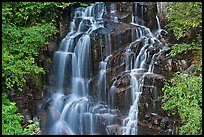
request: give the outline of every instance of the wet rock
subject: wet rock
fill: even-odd
[[[150,47],[147,49],[147,53],[148,51],[150,55],[152,55],[156,53],[156,49],[154,47]]]
[[[108,29],[99,29],[95,30],[90,34],[91,38],[92,60],[92,67],[93,73],[91,83],[91,89],[97,89],[97,75],[99,63],[100,61],[104,60],[107,55],[112,54],[112,56],[108,62],[107,79],[107,89],[109,89],[114,81],[116,81],[117,88],[116,91],[117,94],[115,103],[117,108],[121,111],[122,114],[127,115],[129,108],[132,103],[131,89],[130,84],[130,76],[126,76],[123,72],[125,69],[125,49],[130,45],[131,51],[135,53],[136,57],[144,44],[144,37],[138,40],[134,41],[135,39],[141,37],[135,32],[143,29],[141,27],[127,24],[131,22],[132,2],[120,2],[116,3],[118,11],[113,15],[118,18],[119,22],[110,21],[104,20],[104,26]],[[162,128],[166,126],[165,121],[160,117],[158,115],[164,114],[161,108],[161,101],[160,96],[162,96],[162,91],[163,83],[166,77],[172,75],[165,72],[172,71],[172,74],[175,68],[173,68],[176,63],[171,60],[161,60],[161,62],[158,61],[155,66],[155,72],[158,74],[145,74],[144,81],[143,92],[140,97],[139,108],[139,119],[146,121],[148,125],[143,127],[149,127],[146,129],[154,129],[151,127],[158,126],[154,128],[157,129],[160,125]],[[156,24],[155,13],[155,3],[144,2],[136,4],[137,6],[136,12],[141,24],[144,20],[144,24],[153,29],[157,28]],[[106,131],[101,131],[101,133],[107,132],[109,134],[121,134],[121,128],[117,124],[106,126]],[[155,53],[159,53],[159,49],[163,48],[162,44],[157,43],[151,47],[147,49],[151,57]],[[100,116],[101,120],[97,124],[97,128],[103,130],[107,123],[109,116],[105,115]],[[48,109],[52,112],[53,121],[59,120],[59,113],[51,108]],[[83,27],[83,31],[87,30],[90,26],[90,20],[86,20]],[[62,37],[66,31],[62,26],[64,22],[60,22],[60,36]],[[56,47],[55,43],[51,43],[48,46],[48,50],[49,52],[53,51]],[[61,127],[65,135],[66,134],[70,134],[68,129],[64,128],[67,126],[62,123]],[[79,25],[81,13],[77,13],[77,18],[74,23]],[[142,71],[137,74],[136,78],[139,79],[146,71]],[[122,117],[116,119],[121,125],[122,121]],[[157,116],[152,116],[151,113],[154,112],[158,112]],[[177,68],[182,62],[185,66],[185,62],[180,61],[176,66]],[[102,110],[101,108],[100,113],[106,113],[107,110]],[[142,131],[140,128],[141,132],[138,134],[145,134],[146,130]],[[169,52],[170,49],[167,47],[164,53]],[[42,56],[42,60],[46,60],[46,57]],[[150,58],[146,63],[146,65],[150,63]],[[52,124],[52,122],[48,123],[44,123],[44,125]],[[111,48],[107,50],[106,44]],[[75,38],[75,43],[79,39]],[[156,134],[155,132],[151,132],[149,133]],[[149,124],[151,120],[153,124]],[[47,119],[42,117],[42,120]],[[53,76],[48,79],[54,78]],[[47,65],[46,68],[50,68]],[[45,66],[47,64],[42,64]]]
[[[27,109],[23,109],[21,113],[24,117],[23,122],[22,120],[22,124],[26,124],[28,120],[31,120],[32,118],[29,110]]]
[[[153,115],[152,118],[153,123],[158,126],[160,126],[160,123],[162,119],[162,117],[158,115]]]
[[[42,132],[42,134],[45,134],[43,135],[47,134],[48,130],[48,127],[47,116],[46,112],[41,112],[43,111],[39,112],[40,124],[40,128]]]
[[[131,14],[130,14],[123,12],[119,12],[115,13],[115,15],[118,19],[119,22],[130,23],[131,21]]]
[[[62,15],[60,16],[64,19],[62,20],[61,21],[58,17],[57,22],[57,24],[56,22],[59,32],[59,37],[58,37],[60,41],[65,35],[66,35],[69,30],[70,21],[72,14],[71,16],[72,13],[71,12],[73,9],[73,7],[68,7],[70,8],[65,8],[63,11]]]
[[[116,124],[114,124],[112,125],[106,126],[106,131],[108,135],[121,135],[122,134],[122,130],[120,125]]]
[[[184,73],[190,75],[194,74],[197,75],[201,74],[201,70],[200,72],[199,67],[194,64],[193,64],[185,70],[184,69]],[[201,67],[201,66],[200,65],[200,67]]]
[[[146,73],[144,76],[144,85],[149,86],[155,85],[156,81],[155,83],[156,80],[161,82],[164,81],[164,76],[158,74],[150,73]]]
[[[145,114],[144,117],[145,120],[147,121],[151,121],[151,115],[149,114]]]
[[[173,129],[168,129],[164,131],[163,130],[163,134],[168,135],[175,135],[175,130]]]
[[[157,126],[149,122],[145,123],[140,121],[138,121],[138,135],[161,135],[161,133],[159,131],[161,130],[160,127]]]
[[[190,65],[189,61],[186,59],[169,58],[168,58],[165,60],[158,60],[156,65],[155,63],[155,68],[154,73],[161,74],[167,78],[167,79],[171,77],[172,77],[175,72],[180,71],[187,69]],[[166,73],[167,72],[169,73]]]
[[[127,114],[131,104],[132,104],[131,96],[131,92],[130,88],[123,88],[125,89],[119,88],[120,89],[116,92],[118,93],[117,96],[117,103],[116,105],[120,110],[122,114]]]
[[[50,40],[48,45],[46,47],[47,52],[52,52],[56,51],[57,47],[58,47],[56,41],[52,40]]]
[[[169,122],[169,118],[168,117],[164,117],[161,121],[160,123],[161,129],[167,129]]]

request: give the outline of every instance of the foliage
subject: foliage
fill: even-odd
[[[17,112],[17,107],[16,107],[14,102],[10,102],[8,98],[7,100],[7,95],[8,94],[4,93],[2,95],[2,135],[17,135],[21,134],[23,130],[20,123],[18,122],[23,119],[23,116],[20,114],[15,112]]]
[[[202,2],[172,2],[168,3],[168,7],[167,17],[169,20],[170,21],[168,25],[166,25],[170,27],[173,29],[174,33],[175,34],[177,39],[181,38],[181,37],[189,35],[189,33],[192,29],[197,27],[201,27],[202,21]]]
[[[81,4],[78,2],[3,2],[2,5],[2,83],[3,91],[12,90],[18,88],[18,90],[22,91],[23,87],[26,83],[29,77],[35,77],[45,73],[45,72],[41,66],[40,68],[37,64],[38,56],[39,52],[45,49],[45,45],[48,44],[49,38],[55,35],[58,31],[56,25],[56,20],[60,18],[62,14],[64,9],[74,4]],[[39,131],[39,123],[30,123],[24,130],[19,122],[19,121],[23,119],[23,116],[17,112],[17,108],[14,102],[10,102],[7,98],[7,94],[3,92],[2,101],[2,134],[6,135],[33,134]]]
[[[172,46],[172,49],[170,53],[171,56],[175,56],[180,53],[187,53],[187,51],[195,49],[197,49],[198,43],[199,42],[191,42],[189,45],[189,43],[175,44]],[[203,56],[200,55],[196,55],[199,56],[200,58]],[[199,45],[201,45],[200,43]]]
[[[57,32],[57,29],[51,24],[46,23],[48,24],[38,25],[34,26],[30,28],[22,28],[24,27],[19,28],[6,25],[3,24],[2,27],[3,32],[2,33],[2,42],[3,46],[2,57],[2,75],[4,79],[5,77],[5,85],[7,89],[10,89],[14,87],[14,85],[18,87],[20,91],[21,90],[26,81],[25,76],[28,75],[35,75],[40,73],[44,73],[44,72],[43,68],[37,66],[36,62],[36,58],[39,52],[43,47],[47,40],[53,33]]]
[[[23,115],[22,115],[19,113],[17,113],[17,108],[14,102],[10,102],[10,100],[8,98],[6,93],[2,93],[2,135],[32,135],[38,133],[40,131],[39,122],[34,122],[33,124],[32,120],[28,121],[30,123],[26,126],[27,127],[23,129],[20,123],[18,122],[23,119]]]
[[[202,46],[202,41],[201,37],[202,29],[202,2],[169,2],[167,7],[168,11],[167,14],[167,18],[169,22],[167,25],[171,31],[172,29],[176,39],[180,41],[180,43],[178,44],[174,44],[172,48],[173,48],[171,52],[170,53],[171,56],[174,56],[179,53],[182,53],[195,48],[201,48]]]
[[[55,22],[55,19],[59,17],[62,13],[65,8],[77,3],[78,2],[13,2],[11,3],[3,3],[3,7],[5,7],[2,11],[4,15],[7,11],[8,12],[10,13],[6,15],[7,16],[3,15],[9,20],[7,21],[11,22],[17,26],[22,26],[27,27],[35,25],[39,23],[42,23]]]
[[[80,6],[87,7],[89,5],[85,3],[80,3]]]
[[[27,122],[31,123],[30,124],[24,128],[23,133],[23,135],[35,135],[39,133],[40,132],[40,128],[39,123],[38,121],[34,122],[31,120]]]
[[[34,76],[40,74],[45,74],[44,70],[36,64],[39,51],[44,50],[49,38],[57,33],[58,31],[55,25],[55,21],[62,13],[64,8],[69,7],[69,6],[78,3],[76,2],[3,2],[2,5],[2,51],[3,49],[2,56],[2,81],[4,89],[13,89],[14,87],[18,87],[18,90],[22,90],[23,85],[25,85],[28,76]]]
[[[180,117],[182,121],[182,125],[179,130],[179,134],[192,134],[190,135],[202,134],[202,75],[198,76],[192,75],[194,76],[191,76],[177,72],[174,76],[170,81],[170,83],[165,83],[165,85],[163,89],[164,93],[164,96],[163,101],[165,101],[164,105],[163,103],[163,108],[164,110],[168,110],[169,114],[174,115],[178,111]]]
[[[193,135],[198,134],[202,134],[202,122],[201,124],[202,118],[202,74],[198,75],[191,72],[189,75],[176,72],[170,81],[166,82],[163,89],[164,95],[163,102],[164,100],[163,108],[168,111],[170,115],[174,115],[178,112],[179,115],[182,122],[179,130],[179,134],[189,134]],[[174,36],[176,40],[172,47],[170,54],[173,57],[180,53],[184,54],[190,51],[193,53],[194,57],[192,57],[191,63],[201,64],[202,60],[202,37],[201,39],[202,33],[202,2],[169,2],[167,5],[167,16],[168,22],[167,27],[173,31]],[[201,72],[202,70],[197,69]]]

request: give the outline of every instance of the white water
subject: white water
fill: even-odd
[[[141,41],[143,42],[143,46],[140,51],[136,58],[131,64],[134,62],[134,68],[132,69],[131,70],[129,74],[131,76],[130,83],[132,99],[132,104],[130,107],[130,108],[129,112],[127,116],[123,121],[123,125],[122,123],[123,130],[122,134],[125,135],[137,135],[138,133],[138,124],[137,126],[138,120],[138,108],[139,98],[142,93],[142,88],[144,85],[144,79],[146,74],[153,73],[154,68],[154,64],[156,61],[156,57],[161,53],[161,49],[155,54],[151,56],[150,55],[148,51],[148,48],[154,48],[153,44],[154,44],[155,41],[159,41],[157,37],[153,36],[149,29],[143,26],[141,26],[141,28],[139,32],[136,33],[140,36],[140,39],[135,41]],[[142,74],[143,75],[138,78],[136,77],[138,73],[138,70],[145,70],[146,72]],[[127,54],[132,51],[129,50],[131,49],[127,50],[126,49],[126,54]],[[146,63],[149,58],[151,60],[149,64],[146,64]],[[153,108],[155,108],[155,102],[153,102]],[[161,25],[158,23],[158,29],[161,29],[159,25]],[[139,25],[137,24],[131,23],[133,24],[137,26]],[[128,67],[129,63],[125,66]],[[141,30],[144,29],[143,31]],[[145,32],[147,33],[142,33]],[[157,20],[158,21],[158,17]]]
[[[54,57],[55,80],[54,85],[56,91],[51,95],[52,101],[51,108],[52,108],[50,120],[52,124],[48,129],[48,134],[62,135],[67,134],[78,134],[82,135],[87,134],[102,134],[107,131],[107,127],[117,124],[116,104],[117,88],[117,81],[114,82],[111,87],[107,87],[107,79],[106,75],[109,61],[112,57],[111,46],[111,37],[109,33],[105,39],[105,58],[99,62],[99,70],[97,74],[97,89],[91,89],[96,91],[96,98],[91,95],[90,82],[93,76],[92,72],[91,39],[90,34],[95,30],[99,29],[104,29],[103,18],[104,13],[106,10],[103,2],[98,2],[86,8],[77,8],[73,20],[70,25],[70,31],[60,44],[58,51],[55,52]],[[155,37],[147,27],[138,24],[134,22],[136,18],[135,16],[130,24],[135,25],[136,35],[137,39],[131,43],[124,53],[125,67],[124,72],[124,76],[130,75],[131,100],[132,104],[126,117],[122,122],[122,134],[126,135],[131,134],[135,135],[138,134],[138,104],[140,96],[142,93],[142,88],[144,84],[144,78],[146,73],[153,73],[154,68],[154,64],[161,50],[153,55],[149,54],[148,48],[153,47],[154,41],[159,41],[157,37]],[[142,47],[137,56],[134,51],[131,50],[131,46],[134,42],[138,42],[142,42]],[[111,6],[111,13],[116,13],[116,8],[113,3]],[[66,81],[70,84],[69,91],[65,90],[66,83]],[[156,17],[159,31],[161,30],[158,17]],[[145,73],[138,78],[137,76],[141,70]],[[99,124],[106,126],[102,130]],[[143,4],[141,10],[142,16],[143,18]],[[150,59],[150,63],[146,62]],[[118,20],[112,20],[116,22]]]
[[[104,28],[103,22],[102,18],[105,10],[104,3],[98,2],[86,8],[78,8],[75,12],[75,16],[72,21],[70,27],[70,31],[67,35],[62,41],[60,45],[59,50],[55,52],[54,60],[55,64],[54,68],[56,68],[55,75],[56,82],[54,85],[57,89],[55,93],[52,96],[52,108],[50,121],[55,120],[49,128],[48,134],[97,134],[96,125],[101,118],[105,119],[107,123],[105,124],[108,125],[115,123],[115,115],[109,114],[110,110],[107,105],[102,105],[102,94],[104,97],[109,96],[106,92],[106,69],[109,58],[111,58],[111,46],[110,35],[107,36],[105,40],[106,46],[106,58],[100,62],[99,68],[98,91],[98,99],[96,104],[92,104],[92,98],[89,92],[90,91],[90,87],[89,83],[92,76],[92,65],[91,52],[90,33],[100,28]],[[70,90],[68,96],[64,90],[65,70],[69,70],[68,73],[71,77],[69,78],[70,82]],[[95,108],[100,105],[102,107]],[[57,115],[57,119],[55,118]]]

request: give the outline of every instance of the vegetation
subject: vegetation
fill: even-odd
[[[62,10],[59,10],[59,8],[64,8],[73,3],[64,3],[42,2],[44,3],[36,2],[21,2],[17,3],[2,3],[2,46],[3,44],[2,60],[3,70],[2,68],[3,80],[3,84],[6,89],[12,89],[15,85],[21,91],[23,86],[26,82],[26,76],[31,75],[35,76],[40,73],[44,73],[44,69],[36,65],[36,61],[38,54],[40,50],[44,50],[45,44],[47,44],[49,38],[57,33],[58,31],[54,23],[56,18],[62,13]]]
[[[40,126],[38,121],[33,122],[32,120],[27,121],[29,122],[29,125],[25,127],[23,131],[23,135],[34,135],[39,134],[40,130]]]
[[[19,122],[19,121],[23,119],[23,115],[22,115],[19,113],[17,113],[17,108],[14,102],[10,102],[10,100],[8,98],[6,93],[3,93],[2,96],[2,135],[32,135],[37,133],[40,132],[39,123],[40,122],[36,122],[28,121],[30,124],[23,129],[23,128]]]
[[[190,75],[179,72],[177,72],[169,81],[165,83],[163,90],[164,94],[163,102],[164,100],[163,108],[168,111],[170,115],[174,115],[178,112],[179,115],[182,122],[179,130],[178,134],[189,134],[191,135],[202,134],[202,74],[190,73]],[[169,2],[168,7],[167,17],[169,21],[167,25],[169,28],[169,30],[173,30],[174,35],[177,40],[173,45],[170,54],[173,57],[180,53],[184,54],[190,51],[195,55],[192,58],[197,61],[191,63],[196,65],[198,71],[203,72],[200,68],[202,60],[202,37],[201,39],[202,31],[202,2]]]
[[[169,111],[171,115],[175,115],[177,111],[178,111],[182,121],[182,125],[179,130],[180,135],[181,134],[189,134],[191,135],[202,134],[202,75],[198,76],[190,76],[186,74],[184,74],[177,72],[174,76],[170,81],[170,83],[166,83],[163,89],[165,91],[164,94],[164,101],[166,101],[163,106],[164,110],[169,110]]]
[[[7,99],[7,95],[8,94],[4,93],[2,95],[2,135],[18,135],[22,133],[22,127],[20,123],[19,122],[23,117],[22,115],[18,113],[16,115],[17,108],[18,107],[16,107],[14,102],[10,102],[8,98]]]
[[[9,90],[18,91],[16,90],[22,91],[24,86],[28,80],[28,78],[33,79],[45,73],[42,67],[37,66],[38,55],[40,51],[45,50],[45,46],[50,38],[58,33],[56,25],[56,19],[62,19],[60,15],[62,14],[64,9],[74,4],[80,4],[77,2],[3,2],[2,5],[2,85],[3,89],[2,98],[2,134],[4,135],[11,134],[9,135],[30,134],[34,134],[37,130],[40,124],[31,122],[24,130],[19,122],[23,117],[21,114],[17,113],[17,108],[14,102],[10,102],[7,95],[7,91]]]
[[[13,90],[16,88],[21,92],[29,77],[35,77],[46,72],[43,69],[37,65],[38,55],[40,51],[44,50],[49,38],[57,34],[58,32],[56,25],[56,19],[61,19],[61,15],[66,7],[78,3],[76,2],[3,2],[2,5],[2,86],[3,90],[2,97],[2,134],[5,135],[36,134],[39,130],[39,123],[28,122],[31,123],[23,129],[22,125],[18,122],[24,118],[18,111],[16,104],[8,99],[7,90]],[[164,89],[164,103],[163,108],[169,111],[172,116],[178,111],[183,125],[180,127],[179,134],[202,134],[202,96],[202,75],[188,75],[180,73],[176,73],[172,79],[167,83],[165,83]],[[185,53],[191,49],[201,64],[202,51],[201,53],[202,43],[202,2],[169,2],[167,16],[169,23],[167,24],[169,30],[173,30],[175,37],[179,42],[173,44],[170,54],[171,56],[175,56],[179,53]]]
[[[172,46],[172,50],[170,53],[171,56],[175,56],[179,53],[185,53],[190,50],[199,48],[199,50],[202,46],[202,20],[202,2],[169,2],[167,7],[168,11],[167,14],[167,18],[169,22],[167,25],[169,28],[169,29],[173,31],[173,35],[174,34],[176,39],[179,40],[179,43],[175,44]]]

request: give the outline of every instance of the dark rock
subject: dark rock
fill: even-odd
[[[43,135],[47,134],[48,128],[48,124],[47,120],[48,114],[47,116],[46,112],[41,112],[39,113],[40,123],[40,128],[42,132],[42,134],[45,134]]]
[[[153,117],[152,115],[152,120],[154,124],[160,126],[160,123],[162,119],[162,117],[158,115],[154,115]]]
[[[161,121],[160,123],[161,129],[167,129],[169,122],[169,118],[168,117],[164,117]]]
[[[156,3],[144,2],[135,4],[138,9],[133,9],[131,2],[117,2],[116,5],[117,10],[114,16],[117,17],[119,22],[109,21],[112,15],[106,15],[107,19],[101,20],[106,28],[95,29],[90,35],[91,39],[92,66],[91,83],[91,89],[98,89],[96,81],[97,81],[97,74],[99,70],[99,62],[105,59],[108,55],[112,54],[112,57],[108,60],[107,81],[107,92],[115,81],[116,87],[117,85],[115,102],[116,106],[120,111],[122,115],[127,115],[132,101],[130,82],[130,76],[126,75],[128,71],[124,72],[125,68],[125,56],[127,47],[130,47],[132,56],[131,57],[137,56],[144,44],[145,39],[151,36],[141,37],[138,32],[141,31],[145,36],[145,31],[143,27],[129,24],[131,21],[132,10],[137,17],[140,24],[145,23],[143,24],[151,29],[157,29],[156,22]],[[140,97],[138,108],[139,108],[139,119],[141,121],[139,128],[139,134],[159,134],[160,128],[165,129],[167,133],[165,134],[169,134],[172,132],[168,130],[168,120],[162,117],[164,113],[163,109],[161,107],[161,96],[163,95],[162,90],[163,84],[167,77],[169,77],[177,70],[183,69],[188,66],[187,62],[184,60],[164,59],[166,53],[170,51],[170,47],[164,47],[164,43],[155,43],[152,48],[149,45],[148,51],[150,56],[146,63],[146,65],[150,63],[150,59],[154,53],[158,53],[160,49],[164,49],[159,61],[155,64],[154,74],[144,74],[144,86],[142,87],[143,91]],[[53,122],[59,120],[60,112],[57,111],[50,107],[48,101],[47,104],[48,111],[53,112],[51,116],[53,120],[49,123],[43,122],[42,121],[46,120],[49,116],[44,113],[42,113],[40,117],[42,124],[45,128]],[[105,133],[117,135],[122,133],[119,125],[115,124],[106,126],[106,131],[101,131],[101,133]],[[105,114],[100,116],[100,121],[97,125],[96,128],[103,130],[107,124],[108,119],[111,115]],[[50,66],[52,62],[48,60],[46,55],[44,53],[40,56],[41,64],[46,70],[48,75]],[[68,29],[66,22],[59,22],[60,32],[60,38],[64,37]],[[50,53],[56,50],[57,45],[55,42],[51,42],[47,47],[47,52]],[[90,26],[90,20],[84,20],[81,31],[86,31]],[[65,134],[70,134],[69,129],[66,129],[67,126],[62,121],[61,128]],[[81,20],[81,12],[77,12],[76,15],[75,24],[79,24]],[[144,70],[140,70],[136,75],[137,79],[141,78],[145,72]],[[51,81],[49,85],[53,85],[53,79],[56,77],[53,75],[46,79],[46,81]],[[116,121],[121,124],[123,119],[121,115],[120,117],[116,117]],[[76,43],[82,34],[80,34],[74,38],[74,43]],[[106,113],[107,110],[102,110],[101,108],[100,113]],[[166,35],[163,31],[160,38]],[[158,115],[150,115],[155,111]],[[43,105],[36,104],[40,109]],[[106,12],[110,12],[110,7],[108,7]],[[103,101],[108,99],[107,97],[103,97]],[[68,90],[70,85],[65,85]],[[42,133],[46,133],[46,129],[44,129]],[[148,124],[142,127],[143,123]],[[147,133],[145,132],[148,130],[152,130]],[[94,96],[96,93],[91,92]],[[78,9],[79,11],[85,9]],[[105,46],[111,47],[109,49]],[[65,80],[69,81],[71,80],[67,79]],[[116,115],[118,112],[114,112]]]
[[[168,79],[169,77],[173,76],[173,75],[175,72],[184,70],[188,68],[190,64],[188,60],[184,59],[182,59],[170,58],[168,60],[168,58],[165,60],[158,60],[156,66],[155,64],[155,68],[154,73],[160,74],[164,76]],[[169,73],[166,73],[167,72]]]
[[[116,124],[112,124],[114,125],[110,125],[106,127],[106,132],[107,130],[108,135],[121,135],[122,134],[122,130],[120,125]]]
[[[168,129],[164,131],[163,134],[168,135],[174,135],[175,134],[175,130],[173,129]]]
[[[145,114],[144,117],[145,120],[150,121],[151,121],[151,115],[149,114]]]
[[[30,111],[28,109],[24,109],[20,111],[23,111],[21,113],[24,117],[23,121],[21,122],[24,124],[26,124],[28,121],[29,120],[33,119],[31,117]]]

